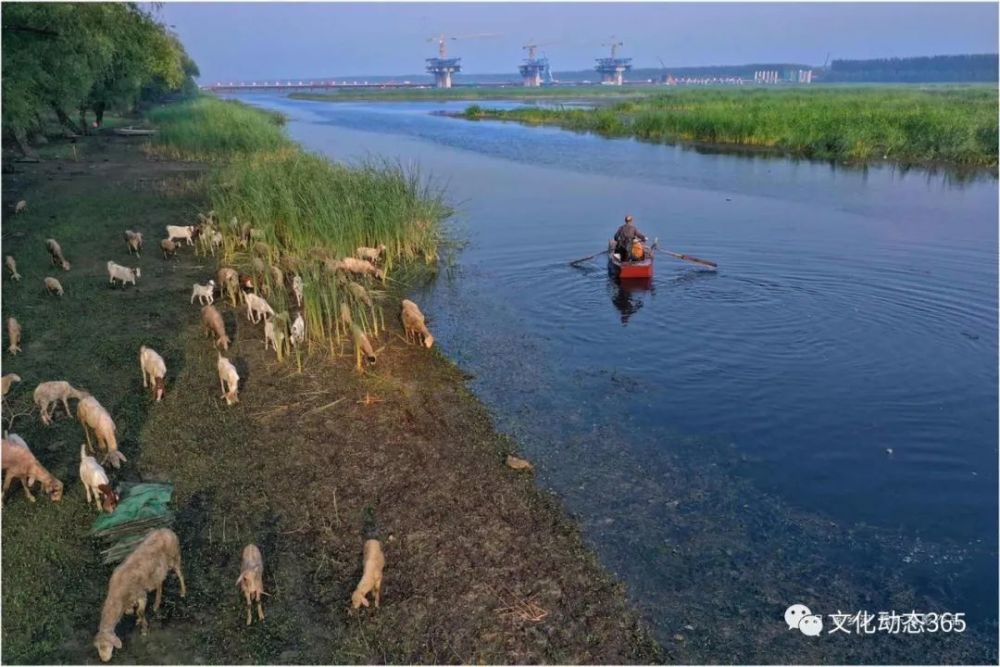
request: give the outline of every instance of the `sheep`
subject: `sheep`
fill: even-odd
[[[386,250],[386,246],[384,244],[380,244],[377,248],[365,247],[358,247],[356,251],[356,257],[363,260],[367,260],[373,263],[377,262]]]
[[[90,430],[93,430],[99,447],[106,451],[101,463],[110,462],[113,467],[119,468],[122,462],[128,461],[118,450],[116,436],[116,427],[110,415],[100,403],[90,394],[78,401],[77,410],[77,417],[83,427],[89,449],[94,451],[90,436]]]
[[[218,231],[214,231],[210,238],[210,248],[213,255],[214,256],[216,249],[220,249],[223,244],[223,237],[222,233]]]
[[[167,238],[171,241],[175,239],[182,239],[186,240],[188,246],[194,245],[193,240],[197,235],[197,228],[191,225],[185,226],[180,226],[166,225]]]
[[[427,348],[431,348],[435,339],[430,333],[425,324],[425,320],[424,316],[417,305],[412,301],[404,299],[401,305],[401,317],[404,328],[404,332],[408,341],[412,338],[424,344]]]
[[[10,274],[10,278],[16,282],[20,282],[21,276],[17,270],[15,259],[12,256],[8,255],[5,258],[5,265]]]
[[[93,496],[93,501],[99,512],[104,511],[113,512],[118,503],[118,495],[112,490],[108,476],[102,466],[91,456],[86,454],[86,445],[81,445],[79,475],[86,492],[86,498],[88,507]]]
[[[172,239],[167,238],[160,241],[160,245],[163,256],[165,260],[169,259],[175,255],[177,249],[177,245]]]
[[[259,621],[263,621],[265,617],[263,612],[261,598],[264,593],[263,580],[263,562],[262,555],[258,547],[253,544],[247,544],[242,553],[241,573],[237,580],[236,585],[242,589],[247,605],[247,616],[246,625],[252,625],[252,600],[256,601]]]
[[[346,302],[341,302],[340,307],[340,321],[347,327],[352,326],[352,318],[350,308]]]
[[[115,632],[115,628],[123,615],[135,611],[142,635],[148,634],[148,625],[145,616],[148,592],[155,590],[156,594],[153,610],[157,611],[161,603],[163,583],[171,570],[175,573],[179,581],[181,598],[186,597],[186,587],[181,568],[181,557],[179,539],[171,529],[161,528],[150,532],[134,551],[116,568],[110,578],[107,596],[102,608],[100,623],[93,644],[103,662],[109,661],[115,648],[122,649],[122,642]]]
[[[267,350],[270,344],[277,352],[277,343],[275,335],[275,328],[273,320],[266,320],[264,327],[264,336],[265,350]]]
[[[140,366],[143,378],[143,384],[144,388],[151,386],[153,390],[154,398],[157,402],[161,400],[165,391],[165,384],[166,366],[164,360],[157,352],[143,345],[140,348]]]
[[[507,466],[512,469],[518,471],[529,471],[533,470],[533,465],[528,461],[510,454],[508,454],[505,461]]]
[[[273,265],[269,267],[271,275],[272,281],[275,285],[280,287],[284,285],[284,275],[280,268]]]
[[[50,256],[53,265],[60,266],[65,271],[70,271],[70,263],[65,258],[62,252],[61,247],[55,239],[50,238],[46,240],[46,248]]]
[[[197,296],[200,305],[205,305],[205,299],[209,305],[210,304],[214,303],[214,297],[215,281],[210,279],[207,284],[203,286],[197,283],[193,285],[190,303],[192,303]]]
[[[61,500],[64,484],[56,478],[39,463],[22,438],[13,432],[4,437],[0,446],[0,467],[5,473],[1,495],[5,496],[13,480],[17,479],[21,482],[25,495],[30,502],[37,502],[30,490],[36,480],[41,482],[43,491],[54,502]]]
[[[363,606],[368,607],[369,603],[367,598],[368,592],[373,592],[374,604],[377,609],[380,604],[380,596],[385,560],[381,544],[378,540],[370,539],[365,541],[363,549],[363,572],[362,577],[352,595],[352,607],[356,610]]]
[[[141,232],[137,232],[130,230],[124,230],[124,240],[126,241],[130,255],[134,252],[137,256],[141,256],[141,251],[143,243],[143,237]]]
[[[358,300],[370,307],[373,307],[373,302],[369,293],[362,285],[353,281],[347,281],[347,287],[350,293]]]
[[[362,358],[373,364],[376,362],[376,356],[372,346],[367,336],[359,326],[352,324],[351,326],[355,348],[357,365],[360,370],[362,363]]]
[[[223,392],[221,398],[225,398],[228,406],[238,402],[238,388],[239,376],[235,367],[230,361],[219,352],[218,355],[217,368],[220,381],[220,386]]]
[[[39,384],[34,391],[33,400],[39,410],[42,423],[47,426],[51,424],[56,404],[61,402],[68,416],[72,416],[69,406],[69,399],[81,400],[89,395],[86,391],[76,389],[67,381],[48,381]]]
[[[0,379],[0,385],[2,385],[2,396],[6,396],[9,392],[13,384],[21,381],[20,375],[11,373],[2,376]]]
[[[141,269],[137,267],[135,268],[130,268],[119,265],[112,261],[107,261],[107,268],[110,284],[114,285],[116,280],[121,281],[123,287],[130,281],[135,287],[137,279],[141,277]]]
[[[52,277],[45,277],[43,282],[46,289],[49,294],[55,295],[60,297],[63,296],[64,292],[60,282],[56,279]]]
[[[8,342],[9,341],[8,350],[10,354],[15,355],[22,350],[19,344],[22,338],[22,330],[20,325],[16,319],[12,316],[7,319]]]
[[[273,316],[275,313],[268,303],[262,298],[253,293],[246,293],[245,298],[247,309],[247,316],[249,321],[253,323],[257,323],[264,319],[269,315]]]
[[[305,323],[301,312],[298,313],[296,318],[290,329],[290,341],[293,346],[297,346],[305,341]]]
[[[235,308],[240,298],[239,291],[239,273],[233,268],[223,267],[218,270],[217,277],[220,292],[220,296],[224,297],[228,295]]]
[[[26,200],[20,200],[16,203],[14,211],[15,215],[20,214],[26,211],[28,205]]]
[[[202,308],[202,321],[207,335],[215,337],[215,346],[219,347],[223,350],[227,350],[230,343],[230,340],[225,331],[225,326],[221,315],[214,305],[207,305]]]
[[[298,307],[301,308],[303,300],[303,293],[304,285],[301,276],[295,275],[292,280],[292,291]]]
[[[370,262],[366,260],[348,257],[339,261],[340,268],[354,274],[371,274],[380,280],[384,280],[384,273]]]

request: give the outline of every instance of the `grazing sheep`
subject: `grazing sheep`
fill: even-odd
[[[148,592],[155,590],[156,594],[153,610],[157,611],[161,603],[163,583],[171,570],[177,575],[180,586],[180,597],[186,597],[186,587],[181,568],[181,556],[178,536],[171,530],[163,528],[150,532],[134,551],[116,568],[110,578],[107,596],[102,609],[100,623],[93,644],[103,662],[109,661],[115,648],[122,649],[122,642],[114,631],[123,614],[130,614],[134,610],[143,635],[148,633],[148,625],[145,616]]]
[[[8,342],[9,341],[8,350],[10,354],[15,355],[22,350],[19,344],[22,338],[22,330],[20,325],[16,319],[12,316],[7,319]]]
[[[270,253],[271,249],[267,243],[259,241],[254,244],[253,248],[253,252],[262,257],[268,257]]]
[[[175,239],[183,239],[187,241],[186,245],[194,245],[193,240],[197,235],[197,227],[189,225],[187,226],[179,226],[167,225],[166,228],[167,238],[172,241]]]
[[[70,271],[70,263],[65,258],[59,244],[55,239],[50,238],[46,240],[46,248],[53,264],[61,267],[65,271]]]
[[[230,338],[226,335],[224,322],[222,317],[218,310],[212,305],[207,305],[202,308],[202,320],[207,336],[215,336],[215,346],[227,351],[230,342]]]
[[[90,436],[90,430],[93,430],[99,447],[106,451],[101,463],[110,463],[113,467],[119,468],[122,462],[128,461],[118,450],[116,436],[116,427],[110,415],[100,403],[92,395],[87,395],[78,402],[77,409],[77,417],[83,427],[89,449],[94,451]]]
[[[246,293],[253,292],[256,290],[252,276],[242,273],[238,273],[238,284],[240,292],[240,298],[242,299]]]
[[[273,349],[278,350],[275,334],[274,320],[266,320],[264,326],[264,336],[265,350],[267,350],[269,346],[273,346]]]
[[[252,625],[252,600],[256,601],[259,621],[263,621],[265,617],[263,612],[261,598],[264,593],[263,580],[263,562],[262,555],[258,547],[253,544],[247,544],[242,553],[241,573],[237,580],[236,585],[241,588],[246,600],[247,608],[247,616],[246,625]]]
[[[169,238],[160,240],[160,246],[165,260],[169,259],[175,255],[177,248],[177,244]]]
[[[369,307],[373,307],[373,303],[369,292],[360,284],[353,281],[348,281],[347,288],[354,298],[360,301]]]
[[[193,285],[190,303],[192,303],[197,296],[200,305],[205,305],[205,299],[209,305],[210,304],[214,303],[214,297],[215,281],[210,279],[207,284],[203,286],[197,283]]]
[[[60,297],[63,296],[64,292],[60,282],[56,279],[52,277],[45,277],[43,282],[45,287],[49,294],[52,294]]]
[[[213,255],[214,256],[216,250],[221,248],[223,244],[224,239],[222,233],[218,231],[214,231],[210,237],[210,248]]]
[[[374,350],[367,336],[361,328],[355,324],[351,324],[355,348],[357,365],[360,370],[362,363],[362,358],[373,364],[376,362],[376,356]]]
[[[26,497],[32,502],[37,502],[30,490],[36,480],[40,482],[43,490],[53,502],[57,502],[61,499],[63,492],[63,484],[43,467],[34,456],[22,438],[14,433],[9,433],[2,441],[0,452],[0,467],[5,473],[1,495],[5,496],[13,480],[18,479],[21,483]]]
[[[300,309],[302,306],[304,285],[301,276],[295,275],[292,280],[292,291],[297,305]]]
[[[279,267],[273,265],[269,267],[271,275],[272,281],[276,286],[280,287],[284,285],[284,274]]]
[[[221,389],[224,392],[220,398],[226,398],[227,405],[231,405],[238,402],[238,383],[240,378],[234,365],[219,352],[218,355],[217,367]]]
[[[34,391],[33,398],[35,404],[39,410],[42,423],[47,426],[51,424],[56,405],[61,402],[68,416],[72,416],[69,406],[69,399],[81,400],[89,395],[86,391],[76,389],[65,381],[48,381],[39,384]]]
[[[373,263],[378,262],[382,255],[386,251],[386,247],[384,244],[380,244],[377,248],[365,247],[358,247],[356,251],[356,257],[363,260],[367,260]]]
[[[155,401],[160,401],[164,395],[165,389],[165,384],[166,366],[164,360],[157,352],[143,345],[140,348],[140,365],[143,378],[143,384],[144,388],[152,386]]]
[[[509,454],[506,458],[506,465],[513,470],[522,471],[529,471],[533,470],[533,465],[528,461]]]
[[[368,593],[373,592],[374,604],[377,609],[380,604],[380,596],[385,560],[381,544],[378,540],[370,539],[365,541],[363,549],[363,572],[362,577],[352,595],[352,606],[355,610],[363,606],[368,607],[369,603],[367,597]]]
[[[293,346],[297,346],[304,342],[305,338],[305,322],[301,313],[298,313],[296,318],[290,329],[290,341]]]
[[[245,293],[245,299],[247,306],[247,319],[253,323],[257,323],[264,319],[269,315],[274,316],[274,311],[264,299],[251,292]]]
[[[340,321],[347,327],[352,326],[352,318],[350,309],[346,302],[340,302]]]
[[[0,379],[0,385],[2,385],[2,396],[6,396],[9,392],[13,384],[22,381],[19,375],[11,373],[4,375]]]
[[[28,205],[26,200],[20,200],[16,203],[14,213],[16,214],[14,215],[22,213],[26,211]]]
[[[355,274],[369,274],[373,275],[380,280],[384,279],[384,275],[382,271],[375,266],[370,261],[348,257],[339,262],[339,268]]]
[[[20,282],[21,276],[17,270],[15,259],[11,256],[7,255],[5,259],[5,265],[7,269],[10,274],[10,278],[16,282]]]
[[[110,284],[114,285],[116,280],[121,281],[124,289],[125,284],[131,282],[135,287],[137,279],[141,277],[141,269],[137,267],[135,268],[130,268],[119,265],[112,261],[107,261],[107,268]]]
[[[137,256],[141,256],[141,251],[143,243],[143,238],[142,233],[129,230],[125,230],[124,235],[124,240],[126,241],[130,255],[134,252]]]
[[[218,270],[217,277],[221,297],[228,296],[233,306],[236,307],[240,299],[239,288],[239,273],[233,268],[223,267]]]
[[[338,260],[331,258],[327,258],[322,261],[324,270],[332,275],[337,274],[337,272],[343,270],[344,266],[342,262]]]
[[[404,299],[402,302],[401,317],[404,328],[404,332],[408,341],[412,338],[424,344],[427,348],[431,348],[435,339],[430,333],[425,324],[425,320],[424,316],[417,305],[412,301]]]
[[[87,504],[89,505],[93,496],[93,501],[99,512],[103,510],[109,512],[113,512],[118,503],[118,495],[112,490],[108,476],[102,466],[91,456],[86,454],[86,445],[81,445],[79,475],[85,489]]]

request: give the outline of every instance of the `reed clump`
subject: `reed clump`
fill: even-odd
[[[838,88],[674,90],[594,109],[523,108],[511,110],[477,109],[475,117],[515,120],[532,124],[555,124],[572,130],[597,132],[609,136],[632,136],[656,142],[687,142],[772,149],[811,158],[856,162],[890,160],[908,164],[941,163],[967,167],[996,167],[998,154],[997,89],[979,86],[957,86],[922,88],[908,86]]]

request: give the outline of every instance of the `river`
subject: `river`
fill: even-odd
[[[883,642],[869,653],[841,641],[836,652],[809,653],[781,621],[786,606],[800,601],[822,615],[841,610],[965,612],[968,642],[947,644],[942,655],[996,661],[998,472],[997,179],[885,166],[857,169],[770,157],[727,155],[508,123],[472,122],[430,113],[462,110],[464,103],[319,103],[248,94],[246,101],[288,114],[290,135],[308,149],[348,163],[380,156],[419,166],[458,208],[451,229],[466,245],[436,282],[415,294],[443,353],[471,375],[470,385],[537,468],[538,484],[558,495],[606,566],[620,577],[662,643],[697,642],[707,661],[920,661],[934,656]],[[650,289],[626,290],[608,277],[602,256],[578,269],[567,262],[602,250],[626,213],[664,248],[714,260],[721,267],[715,273],[659,255]]]

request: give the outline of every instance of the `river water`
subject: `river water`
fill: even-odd
[[[348,163],[381,156],[419,166],[455,203],[454,233],[467,242],[451,270],[416,295],[443,352],[473,377],[470,385],[537,468],[539,483],[559,496],[607,567],[624,580],[634,601],[665,646],[684,644],[687,659],[710,662],[996,660],[998,471],[997,180],[882,166],[861,170],[771,157],[727,155],[499,122],[471,122],[430,113],[462,110],[463,103],[315,103],[260,95],[244,99],[288,114],[290,135],[308,149]],[[816,612],[906,610],[966,613],[970,630],[961,638],[923,638],[919,651],[887,640],[863,650],[845,640],[814,654],[781,621],[786,605],[802,601]],[[659,255],[649,289],[624,288],[608,277],[602,257],[575,269],[567,261],[601,251],[626,212],[662,247],[711,259],[721,268],[715,273]]]

